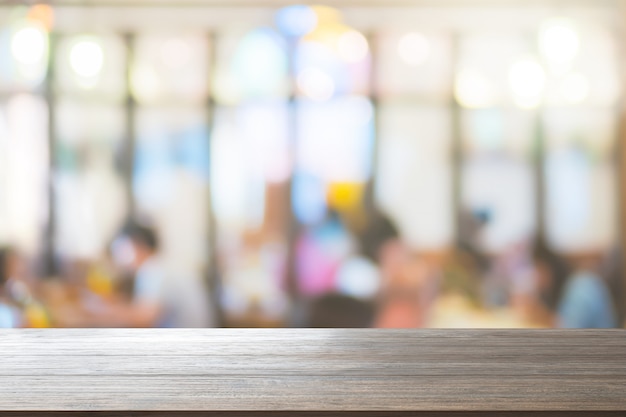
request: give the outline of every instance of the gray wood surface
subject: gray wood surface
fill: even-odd
[[[626,411],[626,331],[503,330],[402,330],[334,329],[52,329],[48,330],[0,330],[0,411],[74,410],[79,411],[115,410],[262,411],[274,410],[319,411]]]

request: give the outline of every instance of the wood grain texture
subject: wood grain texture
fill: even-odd
[[[530,412],[551,411],[565,416],[577,411],[589,415],[626,415],[626,330],[392,330],[346,329],[51,329],[47,330],[0,330],[0,411],[52,411],[101,412],[128,411],[187,411],[187,415],[236,415],[243,411],[269,412],[292,411],[284,415],[317,415],[324,412],[380,412],[369,415],[422,412],[466,416],[478,411],[500,416],[523,416]]]
[[[412,416],[423,417],[624,417],[624,411],[577,411],[573,412],[557,411],[524,411],[518,412],[508,411],[400,411],[393,411],[67,411],[63,412],[53,411],[0,411],[0,416],[5,417],[131,417],[271,417],[408,417]]]

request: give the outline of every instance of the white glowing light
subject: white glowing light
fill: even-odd
[[[561,64],[569,62],[577,55],[579,47],[579,37],[572,22],[566,19],[555,19],[545,24],[540,33],[540,48],[545,58],[549,61],[556,64]]]
[[[47,36],[44,28],[34,24],[29,24],[29,25],[18,30],[14,33],[11,42],[11,50],[15,60],[22,64],[28,65],[32,65],[42,61],[45,57],[47,45]]]
[[[170,39],[164,43],[161,49],[161,61],[167,66],[173,69],[178,69],[183,67],[188,64],[192,56],[192,49],[188,42],[181,39]]]
[[[481,108],[488,107],[495,103],[496,97],[495,89],[491,81],[483,73],[470,69],[466,69],[457,74],[455,82],[455,97],[461,106],[469,108]]]
[[[519,106],[525,108],[530,108],[535,107],[540,104],[546,80],[546,76],[542,66],[538,62],[533,59],[523,59],[513,64],[509,72],[509,82],[515,103]]]
[[[306,68],[298,75],[297,82],[298,86],[303,93],[310,98],[317,101],[324,101],[330,99],[333,95],[335,91],[335,84],[330,75],[320,69],[314,68]]]
[[[367,56],[368,52],[368,43],[366,38],[359,32],[352,30],[340,36],[337,43],[337,50],[340,57],[345,61],[351,63],[359,62]]]
[[[287,73],[288,68],[286,52],[284,46],[275,32],[269,29],[258,29],[249,33],[243,38],[238,47],[232,62],[234,75],[241,86],[241,91],[248,95],[260,95],[271,94],[280,89]]]
[[[140,101],[150,101],[155,99],[161,94],[159,76],[153,68],[148,66],[137,66],[132,74],[131,84],[133,93]]]
[[[587,98],[589,91],[589,83],[587,79],[584,75],[577,73],[566,76],[560,84],[559,89],[560,96],[564,99],[564,101],[570,104],[577,104],[582,102]]]
[[[362,257],[356,257],[344,262],[337,272],[337,286],[340,292],[344,294],[363,299],[369,299],[375,296],[380,287],[381,283],[380,270],[369,260]]]
[[[402,37],[398,43],[397,52],[402,60],[409,65],[414,66],[418,66],[426,62],[430,55],[431,47],[430,49],[430,44],[426,37],[418,33],[408,33]]]
[[[78,41],[71,47],[69,58],[70,66],[75,73],[81,77],[86,78],[92,78],[97,76],[102,70],[104,61],[104,53],[102,47],[95,39],[86,38]]]

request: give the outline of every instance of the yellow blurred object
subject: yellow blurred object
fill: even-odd
[[[113,290],[113,282],[110,276],[100,267],[94,267],[89,270],[87,277],[87,285],[90,290],[94,293],[103,296],[107,296],[112,294]]]
[[[536,323],[529,322],[519,315],[510,307],[506,307],[489,310],[473,306],[471,301],[459,294],[451,293],[452,294],[442,295],[437,299],[433,308],[429,315],[430,319],[427,327],[436,328],[543,328]]]
[[[331,22],[333,23],[319,24],[314,30],[304,37],[304,40],[318,42],[330,48],[336,52],[338,47],[338,41],[342,35],[352,30],[350,27],[339,22]]]
[[[333,7],[322,5],[315,5],[310,8],[314,11],[315,15],[316,13],[318,25],[332,23],[336,23],[341,21],[341,12]]]
[[[46,328],[50,327],[50,320],[48,315],[46,311],[42,305],[35,302],[33,302],[27,305],[24,311],[24,315],[26,322],[26,326],[32,328]]]
[[[341,13],[336,9],[326,6],[313,6],[312,8],[317,17],[317,25],[314,30],[305,36],[303,40],[310,41],[314,41],[323,44],[337,52],[338,42],[341,36],[353,29],[341,22]]]
[[[331,183],[328,187],[328,203],[330,207],[339,210],[350,210],[358,207],[363,195],[364,189],[364,184],[360,183]]]

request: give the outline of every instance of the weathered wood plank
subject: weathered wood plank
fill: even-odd
[[[626,331],[492,330],[252,329],[155,330],[100,329],[57,329],[53,330],[0,330],[0,411],[46,411],[109,412],[120,411],[154,412],[158,411],[215,412],[294,412],[331,413],[342,412],[443,413],[460,417],[469,411],[505,416],[504,412],[552,412],[588,412],[580,415],[626,415]]]

